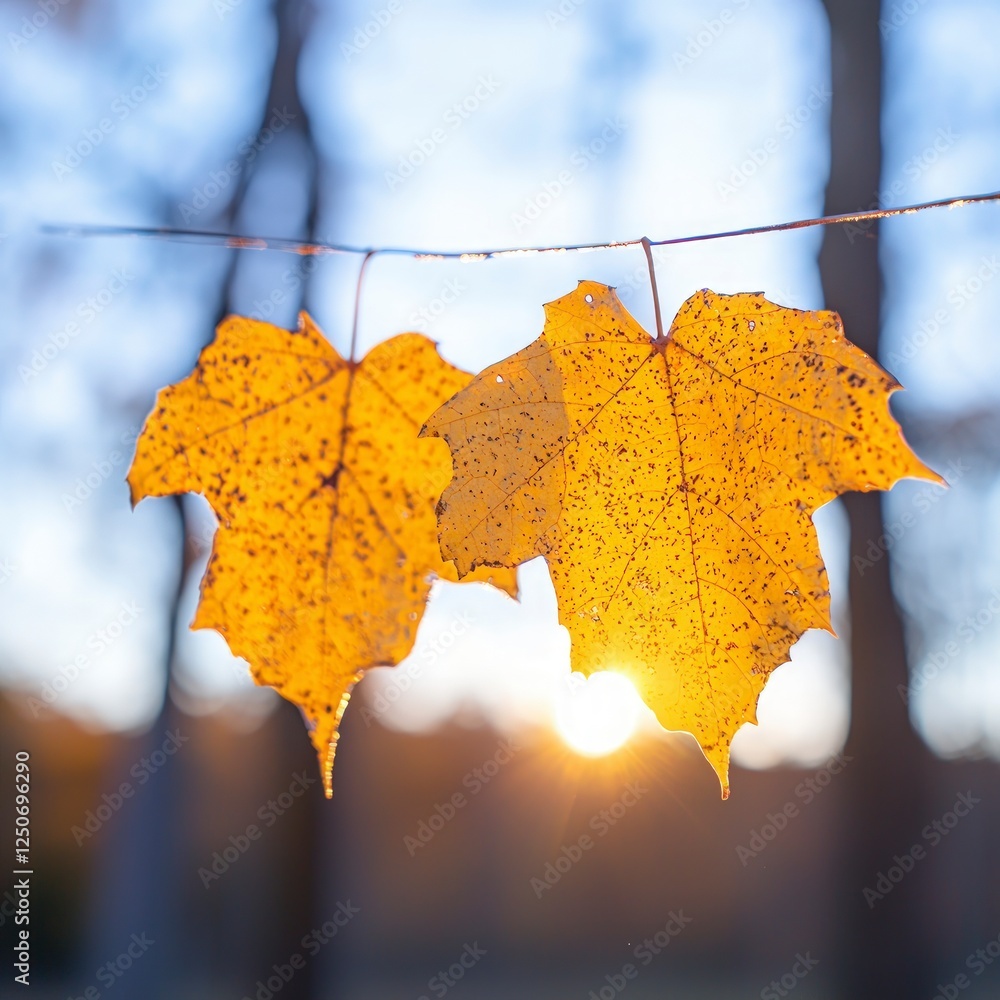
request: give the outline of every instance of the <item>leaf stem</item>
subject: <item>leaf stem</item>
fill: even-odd
[[[356,350],[360,308],[360,303],[365,272],[370,260],[379,250],[369,250],[365,254],[360,266],[358,275],[354,305],[352,328],[348,359],[353,364],[356,360]]]
[[[651,242],[647,237],[643,237],[640,241],[644,251],[648,265],[657,333],[656,343],[661,344],[666,342],[663,329],[654,262],[651,250]]]

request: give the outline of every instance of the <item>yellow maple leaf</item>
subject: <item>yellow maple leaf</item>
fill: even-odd
[[[442,551],[464,575],[479,566],[512,566],[539,554],[546,556],[558,600],[560,621],[572,635],[572,668],[585,674],[610,668],[629,677],[665,728],[693,733],[716,771],[727,798],[730,743],[739,726],[755,718],[757,699],[770,673],[788,658],[790,646],[809,628],[830,628],[828,583],[810,514],[842,491],[885,489],[902,476],[939,478],[910,451],[889,411],[888,397],[900,385],[843,335],[840,318],[833,312],[806,312],[777,306],[758,294],[720,295],[704,289],[683,303],[666,337],[654,339],[629,315],[611,287],[584,280],[573,293],[546,305],[543,335],[522,351],[486,369],[431,416],[421,433],[443,437],[452,449],[454,476],[438,506]]]
[[[313,724],[312,736],[329,796],[339,722],[353,686],[367,667],[397,664],[410,652],[433,578],[458,579],[453,564],[440,558],[433,507],[451,472],[445,443],[417,440],[417,429],[434,408],[467,383],[469,375],[441,360],[432,341],[417,333],[402,334],[378,345],[360,362],[344,361],[305,313],[295,332],[237,315],[225,318],[188,379],[161,391],[141,433],[128,479],[134,504],[144,497],[199,491],[207,498],[220,521],[192,628],[214,628],[225,636],[233,653],[248,660],[255,679],[299,705]],[[499,570],[477,576],[515,593],[514,571]]]

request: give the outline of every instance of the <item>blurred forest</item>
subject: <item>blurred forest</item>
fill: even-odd
[[[211,516],[196,498],[148,501],[131,513],[122,483],[136,433],[158,387],[187,373],[218,320],[234,311],[288,325],[307,307],[342,347],[358,264],[204,246],[40,236],[36,221],[150,225],[343,242],[454,246],[586,240],[705,231],[990,190],[1000,162],[1000,10],[992,3],[734,0],[666,12],[653,3],[436,4],[221,0],[133,9],[107,0],[7,1],[1,118],[10,150],[5,179],[4,465],[0,639],[2,802],[11,802],[13,752],[33,754],[35,997],[322,998],[653,996],[941,997],[1000,995],[1000,685],[998,681],[1000,372],[992,272],[996,206],[797,234],[662,255],[665,313],[698,285],[764,289],[785,304],[837,308],[849,336],[913,389],[893,401],[910,443],[952,483],[948,493],[917,484],[846,498],[820,531],[834,583],[840,651],[802,670],[813,683],[761,715],[762,729],[789,733],[785,744],[745,743],[728,803],[691,740],[644,730],[614,755],[578,757],[544,724],[489,715],[456,680],[453,712],[429,726],[396,726],[378,704],[384,671],[359,684],[341,730],[333,802],[324,801],[314,756],[297,710],[260,691],[187,631],[211,539]],[[649,317],[643,264],[592,254],[569,261],[498,264],[487,278],[421,264],[377,263],[361,312],[369,342],[412,325],[441,340],[447,356],[474,369],[535,338],[541,304],[587,275],[617,285],[640,320]],[[404,178],[376,140],[406,152],[453,95],[499,68],[498,104],[518,72],[526,88],[501,124],[438,149],[438,181]],[[488,174],[521,176],[519,192],[539,190],[582,136],[596,135],[628,105],[627,127],[544,223],[526,227],[522,204]],[[93,700],[121,704],[119,721],[44,693],[98,625],[134,628]],[[765,147],[772,123],[824,93],[804,124],[754,195],[746,152]],[[77,346],[44,353],[69,313],[86,326]],[[798,61],[767,83],[781,50],[759,51],[769,37]],[[741,65],[760,85],[740,108]],[[512,745],[488,782],[468,778]],[[95,500],[72,493],[96,470]],[[98,113],[73,101],[75,90],[94,93]],[[675,116],[642,131],[661,104]],[[508,640],[501,622],[483,643]],[[0,925],[12,930],[7,890]],[[0,996],[16,995],[5,970]]]

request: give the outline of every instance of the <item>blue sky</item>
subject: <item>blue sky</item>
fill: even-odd
[[[214,246],[42,237],[41,220],[218,228],[228,187],[259,158],[252,184],[268,191],[238,222],[243,231],[292,236],[302,233],[305,204],[293,180],[298,148],[282,141],[282,108],[268,109],[275,142],[258,133],[275,36],[264,6],[256,0],[107,3],[62,8],[46,19],[40,4],[8,4],[3,11],[0,116],[13,140],[3,165],[0,265],[5,276],[0,405],[4,486],[0,493],[0,681],[37,699],[52,684],[54,707],[96,727],[131,729],[147,725],[160,704],[167,603],[178,573],[178,525],[170,503],[148,500],[132,513],[123,481],[134,438],[157,388],[186,374],[208,333],[231,254]],[[828,168],[829,40],[821,3],[783,0],[602,5],[592,0],[494,5],[381,0],[318,5],[299,79],[325,164],[319,237],[342,242],[451,249],[672,236],[820,215]],[[1000,752],[999,633],[990,619],[966,642],[961,622],[987,607],[1000,578],[996,476],[982,467],[930,501],[915,483],[894,490],[892,510],[915,515],[891,550],[921,686],[913,705],[921,731],[942,753]],[[885,6],[887,69],[882,199],[899,204],[996,188],[1000,90],[995,48],[1000,11],[984,3],[910,0]],[[992,280],[997,211],[992,207],[908,217],[884,225],[881,248],[886,284],[884,361],[907,387],[910,410],[949,418],[995,405],[1000,376],[999,283]],[[455,364],[475,371],[536,338],[542,307],[586,277],[614,284],[641,323],[654,323],[645,266],[638,249],[467,264],[378,257],[365,283],[359,326],[363,349],[403,329],[422,329]],[[521,607],[477,587],[442,585],[432,598],[413,657],[427,668],[384,717],[387,724],[419,729],[454,713],[507,725],[550,718],[568,676],[566,642],[543,565],[525,567]],[[817,520],[833,586],[841,640],[810,633],[762,695],[759,728],[745,727],[734,748],[735,759],[758,767],[786,760],[818,762],[839,748],[847,728],[845,521],[833,504]],[[821,233],[810,231],[661,249],[655,257],[665,319],[694,289],[761,290],[783,305],[823,306],[816,256]],[[180,676],[185,704],[194,711],[226,710],[237,725],[251,725],[270,704],[216,634],[184,634]],[[292,257],[245,254],[236,273],[236,308],[290,326]],[[358,261],[325,257],[311,274],[307,305],[335,345],[347,345]],[[931,678],[924,665],[952,640],[961,647]],[[212,519],[201,501],[187,504],[207,540]],[[378,672],[376,691],[393,685],[389,671]]]

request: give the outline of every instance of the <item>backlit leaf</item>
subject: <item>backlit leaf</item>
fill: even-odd
[[[442,360],[429,339],[413,332],[384,341],[357,364],[341,357],[304,313],[295,332],[243,317],[227,317],[188,378],[161,392],[141,434],[129,479],[134,504],[144,497],[199,491],[207,498],[220,521],[193,628],[214,628],[225,636],[233,653],[248,659],[254,676],[300,706],[310,721],[328,795],[339,723],[354,684],[368,667],[396,664],[410,652],[433,578],[457,579],[454,565],[440,558],[433,507],[449,477],[448,449],[443,442],[416,438],[421,422],[470,377]],[[511,569],[477,573],[513,594],[515,585]]]
[[[572,293],[546,306],[544,333],[527,348],[483,371],[430,417],[422,433],[444,437],[452,451],[454,475],[438,506],[442,551],[464,575],[483,565],[511,567],[540,554],[546,557],[557,594],[560,620],[572,636],[572,668],[586,674],[607,668],[628,675],[665,728],[693,733],[717,772],[726,798],[730,744],[739,726],[755,719],[757,699],[770,673],[788,658],[790,646],[809,628],[830,628],[828,583],[810,515],[842,491],[884,489],[907,475],[941,481],[910,451],[889,411],[888,396],[900,386],[870,358],[844,338],[837,314],[783,309],[758,294],[721,295],[701,290],[684,303],[662,341],[642,330],[608,286],[585,281]]]

